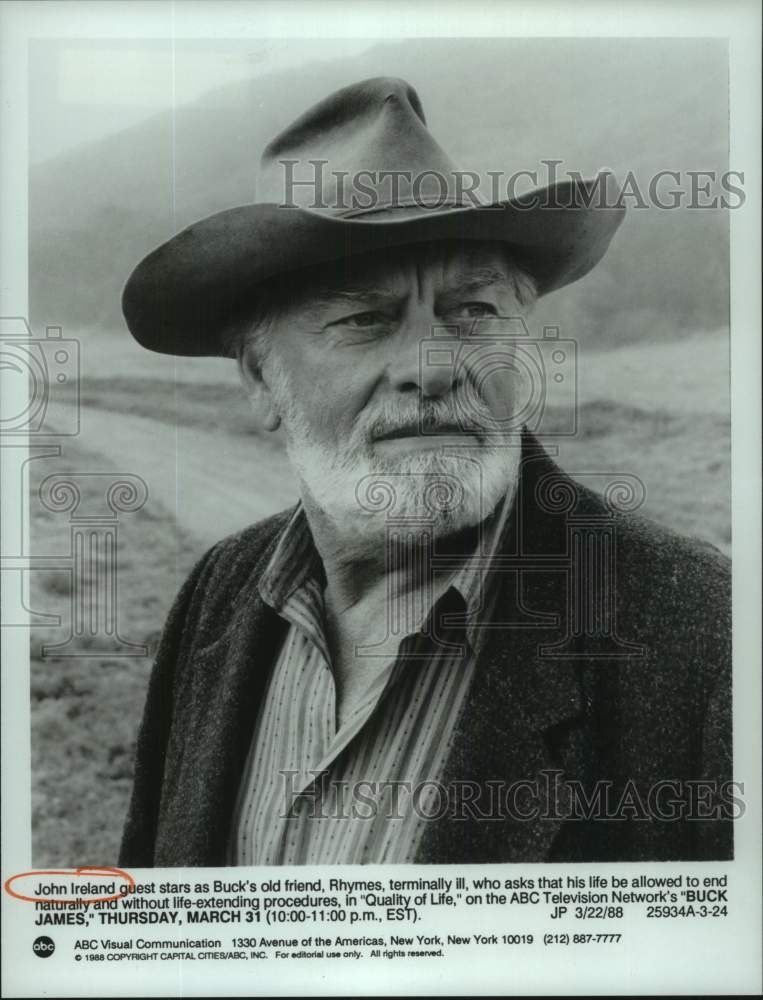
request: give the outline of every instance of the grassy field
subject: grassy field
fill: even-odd
[[[71,576],[65,569],[51,569],[32,572],[31,605],[36,612],[61,615],[60,628],[33,628],[30,655],[32,742],[33,865],[114,865],[131,783],[136,727],[143,702],[151,661],[151,655],[133,658],[115,657],[99,648],[98,637],[85,636],[80,646],[91,655],[70,657],[42,654],[41,647],[66,641],[71,625]],[[140,512],[124,516],[120,521],[117,608],[118,630],[123,639],[155,649],[161,625],[174,595],[197,556],[197,548],[167,512],[149,502]],[[68,514],[52,514],[41,507],[34,482],[30,489],[33,554],[44,555],[64,551],[69,533]],[[67,443],[65,459],[45,461],[45,472],[109,471],[103,457]],[[94,485],[83,489],[82,505],[102,506],[102,496]]]
[[[82,434],[65,443],[62,459],[45,459],[29,490],[33,552],[40,554],[66,551],[70,515],[45,511],[37,495],[39,479],[54,472],[129,471],[142,475],[149,487],[149,500],[141,510],[119,519],[118,626],[123,638],[149,646],[147,657],[114,657],[91,640],[88,657],[41,656],[41,645],[64,640],[70,623],[71,578],[65,569],[32,572],[32,608],[63,615],[62,627],[33,630],[31,657],[33,805],[33,865],[114,864],[130,787],[135,736],[156,641],[172,599],[192,564],[215,539],[287,504],[295,491],[279,437],[262,438],[254,425],[231,362],[169,359],[140,351],[126,337],[115,342],[91,335],[82,337]],[[723,339],[706,337],[649,350],[630,348],[591,355],[580,374],[580,431],[574,439],[557,439],[559,463],[570,472],[633,472],[647,487],[646,513],[678,531],[703,537],[730,551],[730,442],[727,409],[727,362]],[[551,412],[552,423],[563,415]]]

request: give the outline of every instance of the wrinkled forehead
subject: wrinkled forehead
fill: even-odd
[[[428,280],[438,287],[461,286],[471,284],[505,284],[511,288],[511,276],[514,266],[504,244],[493,242],[459,241],[441,241],[378,250],[371,253],[347,257],[287,276],[272,290],[284,292],[292,304],[336,292],[360,290],[392,290],[403,287],[415,279],[419,281]]]

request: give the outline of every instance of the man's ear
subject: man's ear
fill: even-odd
[[[254,346],[251,342],[242,351],[238,359],[238,365],[242,383],[254,411],[263,426],[270,431],[276,431],[282,422],[277,410],[271,389],[263,375],[261,364]]]

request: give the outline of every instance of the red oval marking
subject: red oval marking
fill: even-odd
[[[75,869],[63,870],[34,870],[17,874],[7,879],[4,884],[4,889],[12,896],[18,899],[35,903],[42,902],[54,902],[62,904],[87,904],[122,899],[134,889],[135,880],[129,873],[119,868],[101,867],[80,867]],[[16,880],[34,877],[38,879],[52,876],[70,879],[79,877],[92,879],[103,878],[117,878],[125,880],[131,889],[124,893],[113,893],[106,895],[63,897],[59,895],[30,896],[16,891],[12,886]]]

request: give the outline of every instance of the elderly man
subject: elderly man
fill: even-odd
[[[296,507],[220,542],[197,565],[170,613],[154,667],[138,744],[135,784],[119,860],[126,866],[413,862],[656,860],[730,857],[732,815],[728,566],[718,551],[629,514],[564,475],[522,423],[528,391],[523,320],[538,296],[583,276],[601,259],[624,214],[618,205],[595,205],[583,183],[496,205],[475,205],[460,175],[429,133],[416,92],[400,80],[373,79],[332,94],[275,138],[263,154],[260,201],[204,219],[153,252],[133,273],[123,295],[126,320],[137,340],[154,351],[236,357],[249,396],[266,429],[282,427],[301,492]],[[312,187],[293,168],[306,163],[330,167]]]

